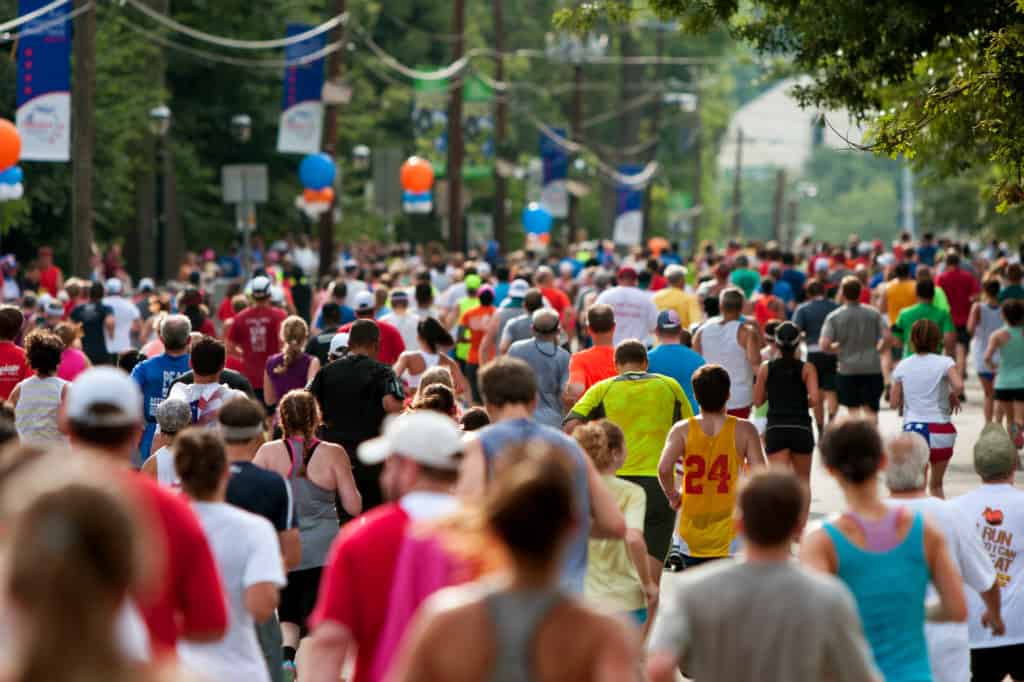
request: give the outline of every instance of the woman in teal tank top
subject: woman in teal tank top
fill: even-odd
[[[985,356],[985,364],[996,371],[996,375],[994,384],[996,405],[995,419],[997,423],[1001,422],[1004,415],[1009,423],[1009,432],[1019,450],[1024,444],[1024,304],[1019,300],[1013,299],[1002,304],[1002,314],[1007,326],[991,334]],[[994,357],[998,352],[999,358],[998,366],[994,366]]]
[[[886,682],[931,682],[932,678],[924,629],[926,617],[925,596],[929,580],[934,584],[941,600],[938,606],[928,609],[927,618],[931,621],[965,622],[967,613],[962,581],[946,546],[942,531],[918,514],[884,504],[879,496],[879,474],[884,465],[884,449],[878,430],[867,421],[846,421],[827,429],[820,444],[824,462],[843,490],[849,510],[806,536],[801,549],[803,563],[838,576],[847,585],[855,599],[867,639]]]

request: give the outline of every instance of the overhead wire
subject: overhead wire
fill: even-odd
[[[96,8],[94,2],[87,2],[86,4],[60,16],[24,29],[16,33],[0,33],[0,44],[4,44],[16,41],[24,37],[42,33],[57,25],[71,21],[81,15]]]
[[[48,13],[53,10],[71,2],[71,0],[56,0],[44,6],[8,21],[0,24],[0,33],[2,33],[18,27]]]

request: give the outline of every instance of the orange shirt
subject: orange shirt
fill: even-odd
[[[481,343],[490,321],[496,310],[495,306],[479,306],[466,311],[460,319],[460,325],[469,330],[470,334],[470,346],[467,360],[468,364],[479,364],[480,358],[479,354]]]
[[[912,306],[917,302],[916,293],[916,281],[912,280],[894,280],[886,285],[886,297],[887,313],[889,318],[890,324],[895,324],[900,312],[905,308]]]
[[[578,352],[571,356],[569,367],[569,384],[582,384],[585,390],[589,390],[594,384],[617,375],[614,360],[615,348],[610,346],[598,346]]]

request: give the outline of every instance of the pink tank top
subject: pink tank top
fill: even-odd
[[[73,381],[82,372],[87,368],[87,358],[83,351],[73,347],[64,349],[57,372],[57,376],[62,379],[69,382]]]

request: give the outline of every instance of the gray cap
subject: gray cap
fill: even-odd
[[[1012,440],[1002,426],[994,423],[989,423],[983,429],[974,447],[974,468],[983,481],[995,480],[1007,477],[1016,469],[1018,456],[1017,450]]]
[[[190,425],[192,420],[191,409],[188,403],[183,400],[174,398],[165,400],[158,405],[155,416],[162,433],[169,434],[177,433]]]

